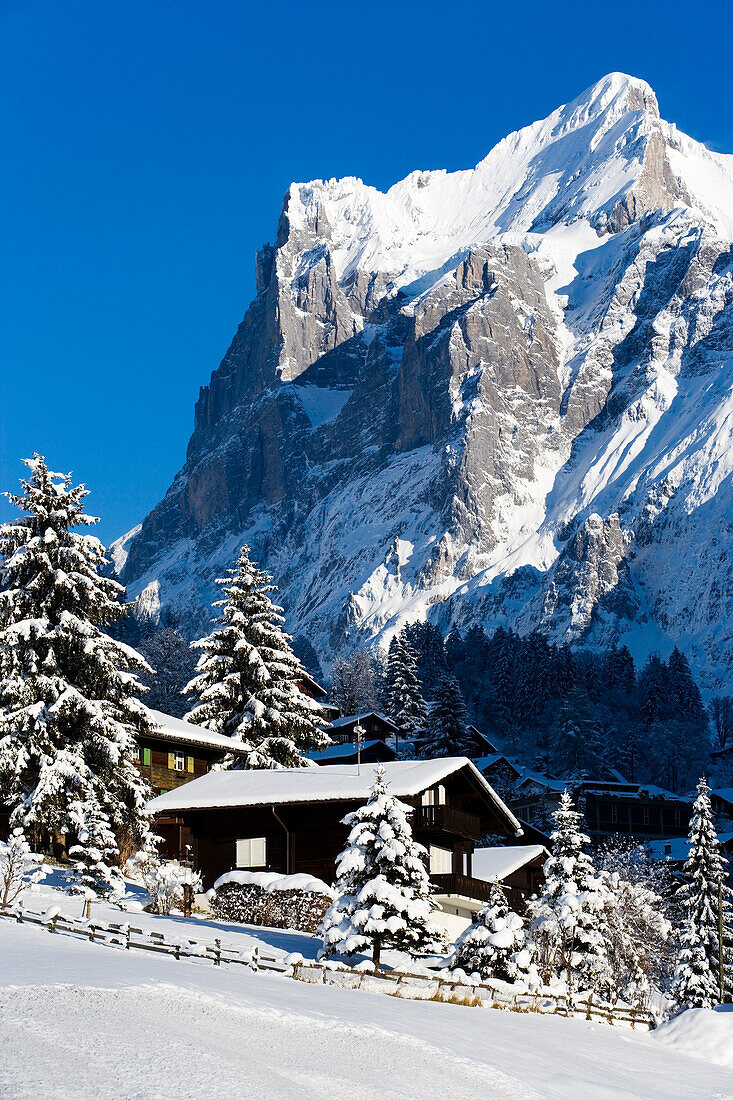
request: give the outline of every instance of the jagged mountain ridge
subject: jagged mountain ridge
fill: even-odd
[[[257,294],[219,368],[199,396],[185,467],[134,537],[114,548],[128,591],[153,613],[169,604],[195,629],[206,619],[216,577],[244,539],[278,580],[292,631],[309,637],[323,659],[365,637],[386,636],[405,620],[430,614],[444,627],[476,621],[544,629],[553,639],[600,644],[620,635],[650,645],[681,641],[711,682],[730,678],[732,587],[729,557],[733,319],[733,157],[714,154],[660,118],[655,95],[644,81],[613,73],[544,120],[508,136],[473,170],[415,172],[383,194],[353,178],[292,185],[286,194],[275,243],[257,254]]]

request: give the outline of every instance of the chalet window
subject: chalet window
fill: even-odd
[[[428,806],[445,805],[446,801],[445,789],[442,784],[437,787],[424,792],[422,796],[422,806]]]
[[[429,869],[431,874],[450,874],[452,871],[452,860],[453,854],[451,850],[434,845],[430,845],[429,852],[429,857],[430,865]]]
[[[140,763],[140,746],[136,741],[133,746],[133,761]]]
[[[238,839],[236,842],[236,867],[243,868],[265,867],[267,862],[266,857],[266,837],[254,838]]]
[[[148,747],[143,747],[143,766],[151,766],[151,749]]]
[[[643,807],[642,813],[643,821],[644,826],[650,824],[650,811],[648,807]]]
[[[173,763],[174,765],[173,770],[181,772],[185,770],[185,756],[184,752],[176,750],[173,755],[174,759]]]
[[[612,804],[610,808],[611,820],[612,823],[616,823],[618,820],[618,808],[616,804]]]

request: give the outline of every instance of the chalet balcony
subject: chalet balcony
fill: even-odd
[[[431,874],[430,879],[440,894],[456,895],[469,898],[483,904],[489,901],[492,884],[486,881],[455,873],[446,874]]]
[[[476,841],[482,837],[481,819],[477,816],[443,804],[432,806],[419,806],[416,811],[413,826],[417,829],[441,831]]]

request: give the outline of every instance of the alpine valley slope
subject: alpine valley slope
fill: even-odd
[[[245,539],[277,581],[292,632],[307,637],[326,661],[338,650],[427,615],[444,628],[471,622],[544,630],[552,640],[600,645],[620,636],[635,649],[681,642],[710,686],[733,679],[733,445],[733,157],[715,154],[660,118],[655,94],[644,81],[614,72],[548,117],[506,137],[472,171],[415,171],[384,194],[354,178],[293,184],[286,194],[274,246],[265,245],[256,259],[257,293],[224,359],[199,397],[186,462],[161,503],[113,552],[129,591],[150,614],[169,605],[193,632],[207,622],[214,581]]]

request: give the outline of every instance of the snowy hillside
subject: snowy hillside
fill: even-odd
[[[293,633],[306,635],[327,662],[336,650],[428,614],[444,627],[475,621],[544,629],[552,639],[600,644],[621,635],[633,649],[682,642],[711,684],[730,681],[733,668],[730,475],[733,464],[733,157],[713,153],[660,118],[655,95],[647,83],[616,72],[546,118],[504,138],[473,170],[416,171],[384,194],[354,178],[293,184],[286,195],[275,242],[257,256],[257,294],[219,368],[200,396],[185,465],[164,499],[117,555],[130,593],[155,613],[172,605],[194,631],[206,618],[215,577],[244,538],[278,581]]]
[[[67,1096],[70,1081],[76,1098],[160,1097],[196,1098],[213,1093],[223,1098],[352,1097],[356,1100],[384,1100],[435,1095],[518,1100],[575,1095],[591,1098],[703,1098],[728,1095],[730,1076],[725,1053],[730,1044],[730,1014],[697,1010],[650,1034],[578,1019],[398,999],[383,994],[294,982],[287,977],[113,948],[1,918],[0,1018],[4,1052],[0,1062],[0,1094],[19,1098]],[[189,936],[200,922],[144,917],[170,936]],[[262,934],[266,945],[273,930],[248,929]],[[230,925],[223,930],[230,937],[239,930]]]

